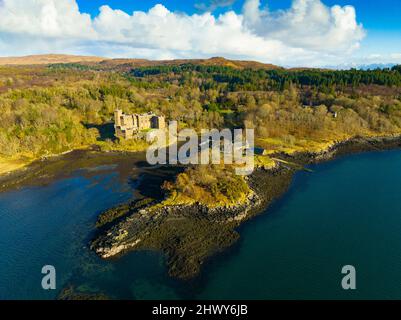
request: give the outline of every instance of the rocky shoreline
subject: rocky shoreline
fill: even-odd
[[[107,230],[103,231],[91,244],[91,248],[102,258],[108,258],[117,257],[127,251],[132,250],[155,250],[163,252],[166,256],[170,276],[185,279],[191,278],[197,275],[203,262],[212,255],[230,246],[240,237],[235,230],[239,225],[261,211],[274,199],[281,195],[290,184],[293,170],[285,168],[278,168],[271,171],[257,170],[247,180],[253,192],[246,203],[235,207],[221,207],[211,209],[199,204],[183,206],[151,206],[132,211],[128,208],[126,217]],[[130,207],[135,207],[134,203]]]
[[[152,204],[147,206],[137,208],[134,202],[128,205],[118,221],[100,232],[96,238],[91,244],[91,248],[102,258],[107,259],[117,257],[131,250],[153,250],[160,251],[165,254],[170,276],[182,279],[189,279],[195,277],[200,271],[202,264],[212,256],[234,244],[240,237],[236,230],[238,226],[264,210],[287,190],[291,183],[293,174],[305,165],[329,160],[342,155],[365,151],[383,150],[401,147],[401,137],[357,138],[337,143],[327,150],[320,153],[300,153],[292,155],[281,154],[277,156],[286,161],[277,165],[271,170],[258,169],[247,178],[247,182],[253,192],[247,203],[232,208],[224,207],[211,209],[198,204],[183,206],[171,206],[165,207]]]

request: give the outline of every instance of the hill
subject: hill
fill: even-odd
[[[107,69],[124,69],[136,67],[165,66],[172,66],[186,64],[190,63],[198,65],[212,66],[228,66],[237,69],[244,69],[248,68],[255,69],[274,70],[283,68],[270,64],[266,64],[254,61],[229,60],[221,57],[215,57],[208,59],[187,59],[165,60],[130,59],[110,59],[93,56],[81,56],[58,54],[48,54],[44,55],[35,55],[16,57],[0,57],[0,65],[45,65],[69,63],[81,63],[91,65],[97,65]]]
[[[17,57],[0,57],[0,65],[41,65],[61,63],[93,62],[100,62],[106,59],[105,58],[90,56],[81,56],[58,54],[49,54],[45,55],[33,55]]]
[[[177,66],[185,64],[191,64],[207,66],[224,66],[242,70],[247,68],[254,69],[275,70],[284,68],[270,64],[266,64],[254,61],[231,60],[220,57],[215,57],[208,59],[186,59],[164,60],[157,60],[135,59],[115,59],[105,60],[99,63],[102,67],[119,68],[133,68],[142,67],[165,66]]]

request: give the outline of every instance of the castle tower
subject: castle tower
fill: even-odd
[[[120,126],[121,126],[121,118],[123,114],[122,110],[118,109],[117,110],[116,109],[114,113],[115,123],[115,127]]]

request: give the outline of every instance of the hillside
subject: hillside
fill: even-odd
[[[62,63],[67,63],[88,62],[99,62],[105,60],[105,58],[90,56],[77,56],[73,55],[53,54],[49,54],[45,55],[35,55],[16,57],[0,57],[0,65],[40,65]]]
[[[199,130],[203,128],[229,128],[240,127],[255,128],[256,145],[274,152],[310,152],[319,151],[336,142],[359,136],[397,135],[401,133],[401,67],[385,70],[360,71],[356,70],[337,71],[310,69],[290,70],[260,63],[213,58],[205,60],[187,60],[157,61],[120,59],[30,66],[9,66],[0,68],[0,161],[2,165],[0,172],[7,172],[33,160],[74,149],[95,145],[103,150],[139,150],[146,147],[143,143],[119,141],[114,140],[111,124],[116,107],[128,113],[142,113],[151,111],[173,120],[178,119],[180,127],[189,127]],[[72,56],[51,56],[53,61],[68,60]],[[51,61],[37,57],[30,61]],[[79,60],[85,57],[72,57]],[[271,163],[268,158],[264,163]]]
[[[271,70],[284,69],[280,67],[270,64],[266,64],[254,61],[231,60],[220,57],[215,57],[208,59],[187,59],[165,60],[157,60],[135,59],[115,59],[105,60],[99,63],[102,67],[119,68],[134,68],[143,67],[166,66],[177,66],[185,64],[191,64],[205,66],[213,66],[230,67],[241,70],[244,69],[258,69]]]
[[[120,69],[138,67],[165,66],[173,66],[191,63],[193,64],[205,66],[220,66],[231,67],[237,69],[247,69],[245,68],[255,69],[274,70],[283,68],[270,64],[266,64],[254,61],[229,60],[221,57],[215,57],[208,59],[187,59],[165,60],[128,59],[113,59],[91,56],[81,56],[57,54],[49,54],[45,55],[35,55],[16,57],[0,57],[0,65],[43,65],[52,64],[75,63],[81,63],[91,65],[98,65],[104,68],[115,68]]]

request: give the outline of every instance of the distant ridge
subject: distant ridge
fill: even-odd
[[[369,64],[359,65],[357,68],[357,69],[362,70],[367,70],[384,69],[391,68],[397,65],[396,63],[386,63],[388,64],[381,63],[378,63],[374,64]]]
[[[245,68],[270,70],[279,69],[284,69],[279,66],[253,61],[230,60],[220,57],[215,57],[208,59],[188,59],[166,60],[127,59],[110,59],[92,56],[81,56],[58,54],[47,54],[45,55],[33,55],[17,57],[0,57],[0,65],[47,65],[63,63],[81,63],[91,65],[98,65],[105,69],[110,68],[128,69],[137,67],[166,66],[172,66],[190,63],[198,65],[209,66],[225,66],[240,69],[247,69]]]
[[[47,54],[45,55],[33,55],[17,57],[0,57],[0,65],[41,65],[61,63],[66,63],[87,62],[100,62],[106,59],[105,58],[90,56],[81,56],[58,54]]]
[[[163,66],[173,66],[192,63],[191,64],[207,66],[224,66],[231,67],[237,69],[244,69],[248,68],[255,69],[264,69],[268,70],[279,69],[284,69],[280,67],[272,64],[267,64],[259,62],[253,61],[230,60],[220,57],[214,57],[207,59],[187,59],[165,60],[157,60],[135,59],[112,59],[103,61],[100,63],[104,66],[128,68],[126,67],[140,67]]]

